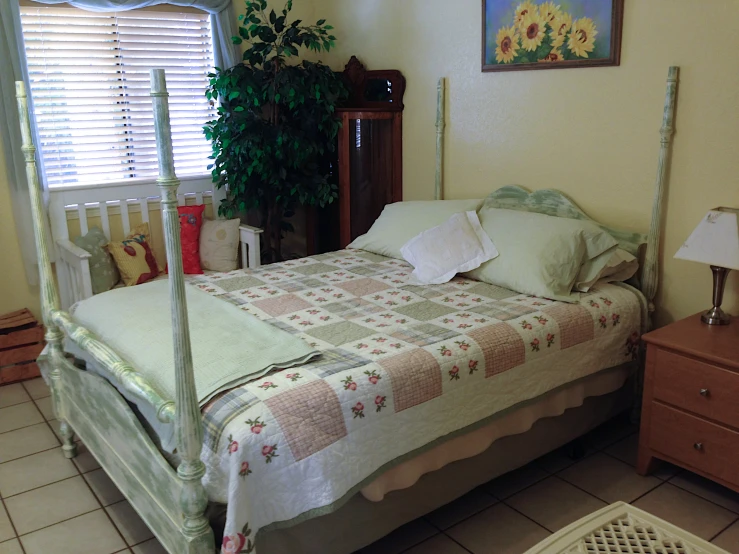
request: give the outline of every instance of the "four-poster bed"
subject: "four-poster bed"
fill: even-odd
[[[228,446],[222,456],[229,492],[224,552],[263,552],[350,552],[483,483],[576,438],[628,406],[628,394],[623,385],[633,369],[633,334],[615,326],[605,328],[598,344],[621,352],[625,335],[628,359],[611,354],[604,369],[577,370],[574,358],[557,358],[563,376],[549,387],[491,413],[492,407],[478,408],[478,417],[460,426],[441,420],[433,422],[442,430],[423,446],[383,459],[339,493],[293,516],[268,520],[252,510],[246,524],[237,512],[246,493],[232,491],[246,480],[256,462],[233,465],[228,457],[253,439],[269,426],[282,430],[288,445],[261,449],[262,469],[303,460],[316,464],[331,448],[306,447],[300,440],[311,429],[288,429],[299,413],[287,411],[271,381],[241,387],[256,399],[235,414],[242,419],[264,405],[288,419],[248,420],[246,430],[233,426],[242,422],[218,423],[222,437],[213,439],[213,420],[242,401],[246,393],[227,394],[205,408],[204,419],[196,394],[180,247],[177,192],[179,182],[174,173],[164,70],[152,70],[152,88],[160,172],[159,182],[168,265],[176,378],[175,398],[166,398],[138,371],[61,308],[49,257],[50,239],[43,224],[43,212],[23,83],[16,84],[40,267],[42,304],[48,346],[40,361],[49,379],[66,457],[74,457],[76,432],[168,551],[179,554],[203,554],[215,551],[214,533],[205,514],[216,487],[205,488],[206,462],[218,458],[207,450],[210,439],[214,452]],[[670,68],[656,197],[650,235],[606,229],[629,251],[647,244],[641,289],[652,312],[657,280],[658,239],[667,155],[672,128],[677,68]],[[387,279],[383,291],[395,292],[397,279],[405,264],[371,255],[342,252],[307,260],[303,278],[356,271],[356,275]],[[413,417],[416,395],[404,388],[405,368],[380,363],[362,366],[372,385],[393,386],[377,405],[377,414],[393,418],[410,428],[417,423]],[[588,217],[563,195],[549,190],[530,195],[518,187],[507,187],[491,196],[496,206],[584,220]],[[553,357],[541,357],[533,369],[495,374],[496,359],[483,347],[486,369],[478,382],[481,388],[494,380],[499,387],[530,388]],[[337,388],[324,398],[358,389],[355,381],[342,379],[335,369],[318,375],[314,364],[300,370],[312,378],[307,385],[293,385],[301,376],[275,374],[274,381],[287,387],[287,395],[310,386]],[[310,291],[301,297],[306,281],[271,275],[299,271],[301,266],[283,264],[279,267],[239,273],[238,278],[274,277],[277,291],[295,305],[307,304]],[[648,326],[635,288],[611,286],[606,291],[622,309],[622,320],[642,331]],[[286,312],[251,286],[238,293],[259,299],[241,306],[287,329]],[[176,459],[166,458],[157,446],[152,423],[174,427],[177,439]],[[454,368],[443,366],[444,384],[439,379],[438,412],[454,410]],[[65,354],[63,340],[71,340],[85,355],[85,360],[105,368],[108,378],[77,368]],[[443,82],[439,86],[437,196],[442,194],[444,103]],[[360,437],[369,420],[359,402],[341,424]],[[192,283],[213,294],[224,294],[218,276],[207,276]],[[552,302],[515,298],[519,303],[535,302],[556,319],[564,308]],[[569,354],[594,360],[593,348],[584,344],[571,348]],[[344,293],[374,279],[366,278],[349,283],[335,281]],[[418,326],[413,335],[416,356],[422,344],[437,347],[436,339],[419,343]],[[141,418],[131,405],[148,407],[152,419]],[[345,330],[354,325],[350,316],[341,315],[337,324]],[[326,334],[313,333],[317,343],[335,340]],[[399,322],[394,337],[411,333]],[[260,498],[265,511],[275,508],[266,496]],[[489,298],[487,307],[500,313],[501,305]],[[461,279],[453,285],[461,288],[475,286]],[[325,348],[326,364],[337,350]],[[366,304],[359,294],[351,308]],[[340,473],[354,464],[332,466]],[[460,348],[466,353],[470,346],[463,337]],[[478,361],[469,359],[470,377]],[[525,305],[523,313],[535,313],[533,307]],[[209,512],[217,522],[219,507]],[[511,299],[517,294],[506,292],[500,298]],[[391,413],[381,414],[386,400]],[[259,490],[259,481],[251,481],[252,490]],[[385,369],[383,382],[375,367]],[[204,426],[209,439],[203,449]],[[265,472],[264,483],[274,478]],[[412,294],[429,294],[416,288]],[[228,432],[241,433],[233,440]],[[294,498],[299,508],[304,499]]]

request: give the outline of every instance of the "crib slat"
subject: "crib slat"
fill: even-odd
[[[201,205],[204,203],[203,200],[203,193],[201,192],[197,192],[195,195],[196,201],[196,205]]]
[[[139,200],[139,205],[140,205],[142,221],[148,223],[149,223],[149,215],[148,202],[148,198],[144,198]]]
[[[186,204],[186,199],[185,195],[177,195],[178,206],[185,206]]]
[[[80,224],[81,235],[83,236],[87,234],[89,229],[88,230],[87,209],[86,204],[82,203],[77,206]]]
[[[129,208],[128,201],[125,199],[120,200],[120,206],[124,235],[130,235],[130,225]]]
[[[99,208],[103,231],[107,239],[111,240],[110,226],[107,202],[104,201],[99,203]]]

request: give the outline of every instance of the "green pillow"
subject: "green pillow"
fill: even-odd
[[[356,238],[348,247],[358,249],[402,260],[401,248],[409,241],[422,232],[442,224],[448,220],[455,213],[471,211],[477,211],[482,203],[482,199],[474,200],[448,200],[399,202],[387,205],[380,216],[365,235]]]
[[[464,275],[471,278],[522,293],[567,302],[578,302],[580,293],[573,293],[572,289],[579,271],[583,264],[615,246],[617,242],[613,237],[592,222],[555,217],[536,213],[490,208],[483,208],[478,214],[482,225],[500,253],[499,257]]]
[[[104,248],[109,242],[101,229],[97,227],[92,227],[85,236],[75,238],[73,242],[77,246],[88,252],[91,256],[89,260],[91,282],[93,294],[98,294],[110,290],[117,284],[120,279],[120,274],[109,252]]]

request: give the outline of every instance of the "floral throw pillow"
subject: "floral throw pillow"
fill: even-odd
[[[122,241],[109,243],[107,247],[114,260],[125,286],[131,286],[141,284],[156,278],[160,272],[158,265],[151,246],[148,224],[144,223],[135,228],[129,236]]]
[[[200,236],[203,219],[204,205],[194,205],[190,206],[182,206],[178,207],[178,211],[180,223],[180,237],[182,253],[183,268],[184,274],[203,274],[200,257]],[[166,269],[168,273],[168,266]]]
[[[92,289],[93,294],[98,294],[110,290],[117,284],[120,279],[120,275],[118,270],[110,253],[104,248],[109,242],[103,231],[98,227],[92,227],[85,236],[80,237],[76,237],[73,241],[75,245],[90,253],[89,264]]]

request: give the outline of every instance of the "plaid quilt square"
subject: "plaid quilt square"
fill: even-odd
[[[474,330],[468,333],[469,337],[476,341],[484,353],[486,378],[496,375],[525,363],[526,359],[526,352],[524,343],[520,334],[507,323],[500,323]]]
[[[335,314],[347,320],[366,317],[383,312],[383,308],[365,300],[357,298],[347,300],[324,305],[322,307],[330,313]]]
[[[360,355],[341,348],[335,348],[330,350],[323,350],[321,357],[306,366],[315,374],[322,378],[347,370],[360,367],[371,362]]]
[[[431,345],[438,342],[451,339],[459,335],[458,332],[428,323],[410,324],[391,334],[391,336],[398,339],[420,347]]]
[[[495,302],[495,303],[473,307],[469,311],[494,319],[501,321],[508,321],[534,313],[538,310],[525,305],[503,302]]]
[[[203,410],[204,445],[212,451],[216,452],[223,432],[230,422],[240,417],[252,407],[258,404],[262,400],[245,388],[239,387],[230,390],[211,401]]]
[[[296,279],[284,282],[279,285],[284,291],[293,293],[319,287],[323,285],[323,282],[313,278],[306,278],[302,279]]]
[[[422,349],[413,350],[379,362],[382,367],[391,377],[395,411],[399,412],[416,406],[442,395],[442,386],[441,369],[439,363],[432,354]]]

